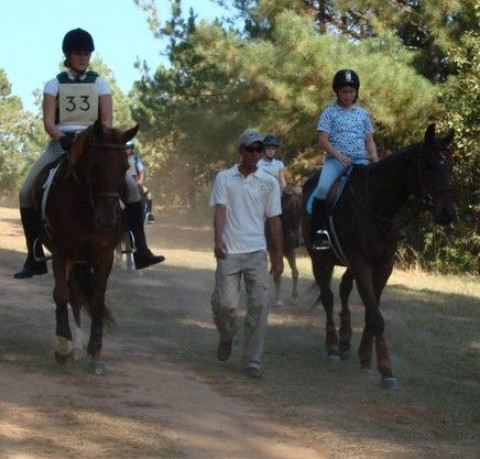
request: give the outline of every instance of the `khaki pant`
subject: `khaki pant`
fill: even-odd
[[[37,176],[48,164],[52,163],[63,155],[64,151],[58,141],[50,141],[44,153],[35,161],[20,190],[19,195],[20,207],[25,208],[32,208],[31,192],[34,182]],[[141,201],[141,197],[139,189],[131,175],[126,174],[126,181],[129,192],[128,203]]]
[[[220,340],[232,340],[237,331],[236,319],[240,300],[241,279],[243,275],[247,296],[247,309],[244,324],[244,341],[242,366],[253,366],[260,369],[262,364],[269,306],[267,252],[262,250],[254,252],[239,254],[227,254],[226,259],[218,259],[215,277],[215,288],[211,300],[212,309],[215,323],[219,332]]]

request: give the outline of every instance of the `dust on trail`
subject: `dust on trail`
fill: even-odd
[[[105,333],[103,358],[108,362],[107,375],[100,377],[87,374],[85,361],[62,370],[53,361],[54,335],[54,307],[50,297],[54,279],[51,274],[24,281],[12,280],[12,274],[23,261],[23,238],[16,209],[0,208],[0,226],[2,263],[0,267],[0,311],[1,317],[0,358],[1,362],[0,385],[0,458],[88,457],[103,458],[159,457],[174,458],[320,458],[325,457],[318,449],[307,446],[303,440],[302,432],[271,418],[252,402],[220,394],[183,365],[168,362],[165,356],[175,348],[175,343],[160,338],[149,339],[147,348],[140,337],[126,337],[119,333]],[[134,277],[114,272],[111,276],[121,276],[125,282],[149,283],[167,267],[156,267],[143,276]],[[205,272],[204,283],[210,288],[213,272]],[[141,297],[132,305],[141,309]],[[177,279],[178,289],[182,285],[183,279]]]
[[[84,458],[317,459],[478,459],[480,455],[480,435],[477,363],[457,365],[467,379],[448,373],[450,394],[439,390],[423,371],[409,372],[411,355],[393,354],[405,387],[397,393],[380,392],[376,373],[371,380],[361,376],[355,356],[334,366],[324,358],[324,310],[310,311],[306,292],[311,269],[307,259],[299,259],[301,303],[295,308],[271,309],[265,357],[265,377],[259,381],[249,379],[240,373],[241,331],[235,341],[230,361],[218,362],[215,356],[217,337],[209,306],[214,274],[211,228],[177,215],[157,215],[157,224],[146,227],[152,251],[166,255],[166,262],[134,274],[117,268],[111,273],[106,300],[117,322],[114,329],[105,331],[103,356],[108,372],[103,378],[87,373],[87,359],[62,369],[54,361],[54,306],[52,298],[53,274],[15,281],[12,276],[24,260],[24,242],[17,209],[0,207],[0,432],[0,459],[77,457]],[[404,288],[388,290],[392,305],[384,311],[393,335],[405,340],[405,329],[415,291]],[[451,335],[466,336],[466,323],[477,324],[477,296],[465,297],[460,321],[454,321],[445,313]],[[450,293],[432,290],[430,307],[418,311],[421,324],[430,320],[433,308],[451,302]],[[456,347],[448,343],[442,347],[447,357],[435,357],[439,369],[463,358],[465,344]],[[352,298],[351,308],[355,342],[360,340],[364,310],[358,297]],[[288,294],[289,280],[286,275],[284,300]],[[83,319],[84,334],[88,329],[89,319]],[[424,360],[420,357],[413,363],[419,368]],[[473,332],[470,339],[479,342]]]

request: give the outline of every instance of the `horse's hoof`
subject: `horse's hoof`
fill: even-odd
[[[327,358],[330,362],[335,363],[341,362],[340,361],[341,359],[339,354],[337,353],[339,352],[329,352],[327,356]]]
[[[54,354],[55,361],[60,365],[64,366],[67,362],[72,361],[73,361],[73,354],[71,353],[64,355],[61,354],[57,351],[55,351]]]
[[[362,367],[361,370],[362,375],[364,375],[366,377],[371,378],[373,375],[373,370],[370,368],[366,367]]]
[[[382,389],[391,390],[399,390],[400,386],[397,379],[394,377],[386,377],[381,379],[380,386]]]
[[[95,375],[104,375],[106,372],[106,367],[104,363],[99,361],[91,361],[89,364],[89,372]]]
[[[341,360],[345,360],[349,359],[351,354],[349,350],[344,350],[346,351],[340,351],[340,358]]]

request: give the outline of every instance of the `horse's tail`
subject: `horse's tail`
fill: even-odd
[[[76,263],[70,278],[72,283],[70,287],[70,291],[72,295],[70,301],[75,310],[76,309],[78,314],[80,309],[83,309],[90,318],[92,317],[92,312],[91,308],[93,296],[92,271],[89,265],[85,263]],[[105,306],[103,321],[104,325],[111,326],[115,324],[114,318],[109,309]]]

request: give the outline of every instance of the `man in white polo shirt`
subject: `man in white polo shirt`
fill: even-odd
[[[274,255],[272,261],[272,273],[275,278],[283,272],[281,215],[281,194],[278,182],[273,176],[257,167],[263,148],[263,135],[254,131],[246,131],[240,136],[239,143],[240,163],[217,174],[209,204],[215,207],[214,228],[215,245],[214,252],[217,262],[214,291],[211,301],[214,320],[219,332],[219,340],[217,355],[219,360],[226,361],[231,354],[232,342],[237,330],[236,317],[240,299],[240,282],[243,275],[248,299],[247,310],[244,325],[244,338],[242,371],[252,377],[260,379],[269,305],[268,285],[269,281],[265,234],[265,221],[271,232],[274,248]]]

